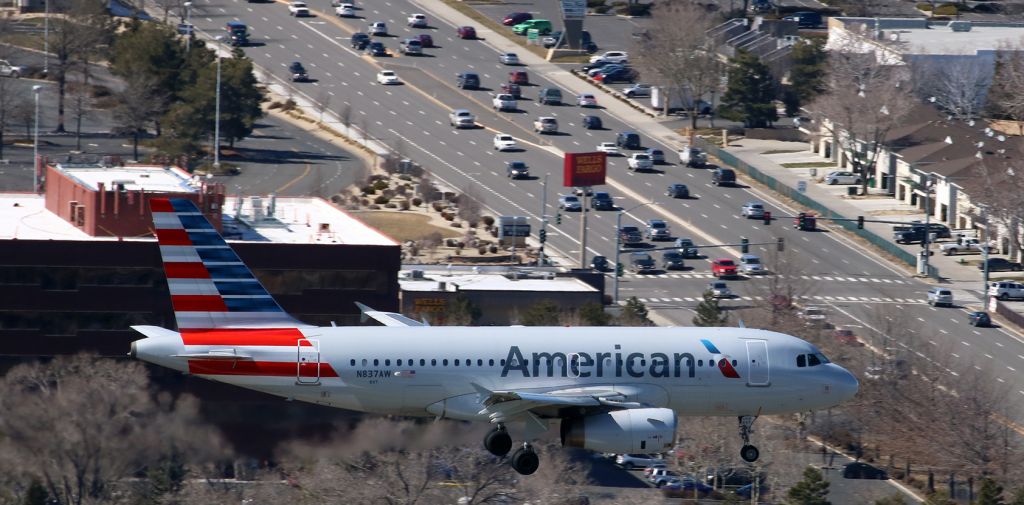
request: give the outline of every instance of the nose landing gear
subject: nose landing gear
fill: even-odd
[[[740,436],[744,444],[740,451],[740,455],[743,460],[749,463],[755,462],[759,456],[759,450],[754,446],[750,444],[750,435],[752,432],[752,425],[758,416],[739,416],[739,426]]]

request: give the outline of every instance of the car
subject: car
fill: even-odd
[[[604,152],[610,156],[615,156],[619,155],[618,146],[613,142],[602,142],[596,146],[596,150],[600,152]]]
[[[702,149],[693,147],[688,147],[679,150],[677,153],[680,158],[680,163],[688,167],[697,168],[703,168],[707,162],[707,154]]]
[[[526,35],[529,30],[535,29],[539,35],[549,35],[552,31],[552,24],[549,20],[543,19],[529,19],[513,26],[512,31],[518,35]]]
[[[955,242],[940,244],[939,251],[948,256],[956,255],[961,252],[976,252],[994,254],[997,252],[997,248],[991,244],[983,244],[980,239],[968,236],[963,234],[959,234]]]
[[[416,37],[424,48],[430,48],[435,47],[431,34],[418,34]]]
[[[499,57],[499,62],[505,65],[519,65],[520,63],[519,59],[517,54],[509,52],[507,53],[502,53]]]
[[[737,277],[738,270],[737,265],[732,259],[724,258],[713,259],[711,266],[713,276],[717,278],[728,277]]]
[[[751,498],[754,490],[754,484],[750,483],[737,488],[733,491],[739,498],[749,499]],[[763,496],[770,492],[770,487],[763,483],[758,486],[758,495]]]
[[[592,94],[588,93],[583,93],[578,96],[576,102],[577,106],[584,107],[597,107],[598,105],[596,97]]]
[[[471,40],[476,39],[477,35],[474,26],[462,26],[457,29],[457,37],[461,39],[467,40]]]
[[[605,84],[611,84],[617,82],[633,82],[637,76],[637,72],[630,68],[618,68],[611,70],[603,70],[593,77],[594,79]]]
[[[407,55],[422,55],[422,45],[418,38],[410,38],[402,41],[399,49],[400,53]]]
[[[660,469],[667,469],[667,464],[653,464],[648,466],[644,468],[643,473],[643,478],[646,480],[650,480],[650,478],[654,473],[656,471]]]
[[[864,344],[858,339],[853,330],[846,328],[837,328],[833,330],[832,334],[837,343],[855,346],[863,346]]]
[[[1019,298],[1024,299],[1024,283],[1003,281],[989,283],[988,295],[1004,301],[1013,298]]]
[[[926,224],[921,222],[916,221],[906,225],[898,225],[893,227],[894,235],[894,239],[902,233],[910,232],[912,234],[922,237],[922,241],[926,229],[937,239],[952,238],[952,231],[945,225],[938,223],[930,223]]]
[[[662,254],[662,265],[664,270],[670,270],[685,269],[685,259],[682,253],[675,251],[664,251]]]
[[[767,273],[767,272],[759,256],[747,253],[749,254],[741,254],[739,261],[739,269],[743,274],[750,275],[762,275]]]
[[[827,319],[827,312],[823,307],[815,306],[806,306],[804,309],[797,313],[797,317],[804,320],[806,325],[811,326],[823,326]]]
[[[666,187],[665,195],[674,198],[681,198],[685,199],[690,198],[690,194],[687,185],[679,183],[673,183]]]
[[[296,17],[309,17],[310,13],[309,9],[305,2],[299,1],[293,1],[288,4],[289,15]]]
[[[480,85],[480,79],[478,74],[470,72],[465,72],[457,74],[457,86],[462,89],[478,89]]]
[[[674,244],[675,249],[682,254],[686,258],[695,258],[699,257],[699,251],[692,239],[688,238],[677,238]]]
[[[589,116],[583,116],[582,125],[586,130],[594,129],[599,130],[603,129],[602,121],[600,117],[588,115]]]
[[[630,131],[619,132],[616,138],[616,145],[620,147],[633,150],[637,150],[641,149],[640,137],[637,133]]]
[[[457,128],[471,128],[475,127],[475,117],[469,110],[463,109],[454,109],[449,115],[449,120],[450,126]]]
[[[502,93],[512,95],[514,98],[519,99],[522,97],[521,90],[521,86],[517,84],[507,82],[500,85],[501,91]]]
[[[291,77],[291,81],[296,82],[307,82],[309,79],[308,75],[305,69],[301,63],[297,61],[290,63],[288,71]]]
[[[353,4],[348,3],[344,3],[339,5],[335,8],[335,12],[337,16],[342,17],[355,17],[356,15],[355,9]]]
[[[377,83],[384,85],[395,85],[400,84],[400,80],[398,79],[397,75],[394,71],[390,70],[382,70],[377,73]]]
[[[973,311],[968,313],[968,324],[977,327],[988,327],[992,325],[991,320],[989,316],[986,312],[980,311]]]
[[[638,83],[624,89],[622,93],[629,98],[643,97],[647,97],[651,96],[651,92],[652,86],[649,84],[644,84]]]
[[[644,153],[633,153],[627,161],[628,168],[635,171],[644,170],[649,170],[653,168],[653,162],[648,154]]]
[[[582,211],[582,205],[579,198],[574,195],[560,195],[558,207],[561,210],[572,212]]]
[[[666,159],[664,153],[661,149],[655,148],[648,148],[645,152],[651,159],[653,164],[666,164]]]
[[[561,105],[563,96],[560,89],[552,87],[544,87],[538,93],[538,102],[543,105]]]
[[[529,177],[529,169],[526,163],[521,161],[510,161],[506,163],[506,168],[507,176],[512,179],[520,179]]]
[[[625,65],[614,63],[603,63],[599,66],[586,71],[588,77],[595,78],[599,74],[605,72],[609,72],[620,69],[627,68]]]
[[[360,32],[356,32],[351,36],[350,41],[351,46],[355,49],[360,50],[364,50],[371,40],[369,35],[365,33]]]
[[[624,51],[607,51],[600,55],[592,56],[589,61],[592,63],[599,61],[604,61],[618,63],[624,63],[628,61],[628,53]]]
[[[665,462],[662,458],[647,454],[621,454],[616,457],[615,463],[627,470],[632,470],[636,468],[645,468],[649,466],[660,464],[665,466]]]
[[[656,468],[647,474],[645,469],[645,477],[648,481],[659,488],[666,484],[671,480],[681,477],[678,473],[667,468]]]
[[[846,184],[860,184],[861,180],[860,176],[852,172],[846,171],[830,171],[824,178],[825,183],[829,185]]]
[[[712,281],[707,286],[706,291],[710,292],[714,298],[731,298],[733,294],[725,281]]]
[[[765,211],[764,204],[760,202],[746,202],[741,209],[741,215],[749,219],[763,219]]]
[[[238,21],[227,21],[225,26],[231,46],[248,46],[248,38],[247,25]]]
[[[517,101],[513,95],[504,93],[498,94],[492,99],[492,108],[496,111],[515,111],[518,109],[517,105]]]
[[[426,15],[421,13],[414,13],[407,18],[407,26],[414,28],[424,28],[428,27],[428,23]]]
[[[983,260],[978,266],[979,270],[984,270],[986,265],[987,265],[989,272],[1004,271],[1022,271],[1022,263],[1012,262],[1003,258],[988,258],[987,260]]]
[[[189,23],[178,23],[176,26],[176,30],[179,35],[190,35],[194,32],[195,28],[193,24]],[[8,69],[10,68],[10,64],[4,60],[0,60],[0,75],[11,76],[8,72],[7,68]]]
[[[517,25],[529,20],[533,19],[533,15],[531,13],[523,12],[513,12],[506,15],[502,20],[502,24],[506,26],[512,26]]]
[[[495,150],[500,151],[514,150],[518,148],[516,140],[511,135],[499,133],[493,137],[493,146]]]
[[[736,176],[734,170],[719,167],[712,172],[712,184],[719,186],[731,186],[736,184]]]
[[[771,0],[754,0],[750,3],[749,10],[752,12],[757,13],[761,13],[768,12],[774,9],[776,7]]]
[[[508,82],[515,83],[521,85],[530,85],[529,77],[526,71],[520,70],[509,72],[508,77]]]
[[[667,240],[671,240],[671,232],[669,226],[664,220],[658,219],[650,219],[647,224],[646,231],[646,239],[654,241]]]
[[[643,236],[640,229],[635,226],[622,226],[619,231],[619,241],[625,246],[629,246],[633,247],[641,245],[643,242]]]
[[[0,60],[0,75],[7,77],[19,78],[23,75],[26,75],[28,71],[27,67],[13,64],[6,60]]]
[[[623,65],[607,61],[597,61],[595,62],[585,64],[579,69],[591,76],[590,72],[610,65],[623,66]]]
[[[386,23],[382,21],[377,21],[368,25],[368,33],[372,36],[387,36],[388,32]]]
[[[556,118],[552,117],[540,117],[534,121],[533,126],[535,132],[540,133],[553,134],[558,132],[558,123]]]
[[[555,47],[556,45],[561,47],[570,43],[562,37],[563,33],[562,31],[556,31],[542,38],[542,46],[547,49]],[[591,35],[588,31],[584,30],[581,33],[580,47],[589,53],[596,52],[597,46],[593,41]]]
[[[843,468],[842,476],[846,479],[869,479],[888,480],[887,473],[883,470],[866,463],[860,462],[847,463]]]
[[[591,269],[603,272],[609,270],[609,262],[606,256],[597,255],[592,257],[590,265]]]
[[[591,200],[591,207],[596,210],[606,211],[607,210],[615,210],[614,200],[608,192],[595,192]]]
[[[685,475],[684,477],[671,479],[661,487],[663,495],[668,498],[693,498],[695,491],[699,497],[703,497],[713,493],[714,488]]]
[[[643,252],[632,252],[630,258],[630,270],[634,273],[640,274],[645,273],[652,273],[656,271],[656,264],[653,258],[650,254]]]
[[[954,305],[954,301],[952,291],[947,288],[933,287],[927,291],[927,301],[930,306],[946,306],[951,307]]]
[[[388,55],[387,51],[383,43],[378,41],[372,41],[366,46],[365,51],[372,56],[377,57],[383,57]]]

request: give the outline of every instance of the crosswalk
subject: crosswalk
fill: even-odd
[[[811,300],[819,302],[876,303],[913,304],[927,304],[927,300],[883,297],[830,296],[818,295],[798,295],[793,298],[806,301]],[[657,303],[678,303],[689,302],[694,303],[702,301],[702,297],[638,297],[638,300],[646,304]],[[733,300],[756,301],[765,301],[767,297],[759,296],[737,296],[730,299]]]
[[[797,280],[841,282],[853,282],[865,284],[881,284],[904,285],[909,284],[909,282],[901,279],[843,276],[807,275],[777,275],[776,278]],[[634,279],[649,279],[653,278],[666,279],[711,279],[715,277],[710,273],[674,273],[646,274],[626,273],[623,277]],[[750,276],[746,278],[753,280],[766,279],[772,276]]]

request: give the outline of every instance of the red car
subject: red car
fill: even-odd
[[[506,26],[513,26],[524,22],[533,19],[532,14],[523,12],[512,12],[505,16],[502,21],[502,24]]]
[[[431,35],[427,34],[419,34],[417,37],[423,47],[428,48],[434,47],[433,41]]]
[[[475,28],[471,26],[462,26],[457,29],[457,36],[462,39],[475,39],[476,35]]]
[[[508,82],[513,83],[520,85],[529,85],[529,80],[527,72],[520,70],[509,72]]]
[[[717,278],[726,277],[737,277],[737,265],[732,259],[722,258],[713,260],[712,265],[712,275]]]
[[[840,328],[833,329],[833,336],[838,343],[854,346],[862,346],[864,345],[857,337],[852,330]]]

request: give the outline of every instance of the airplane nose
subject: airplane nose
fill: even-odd
[[[834,386],[837,394],[840,398],[840,401],[844,401],[854,397],[859,389],[859,383],[856,377],[848,371],[841,367],[837,367],[839,370],[838,376]]]

